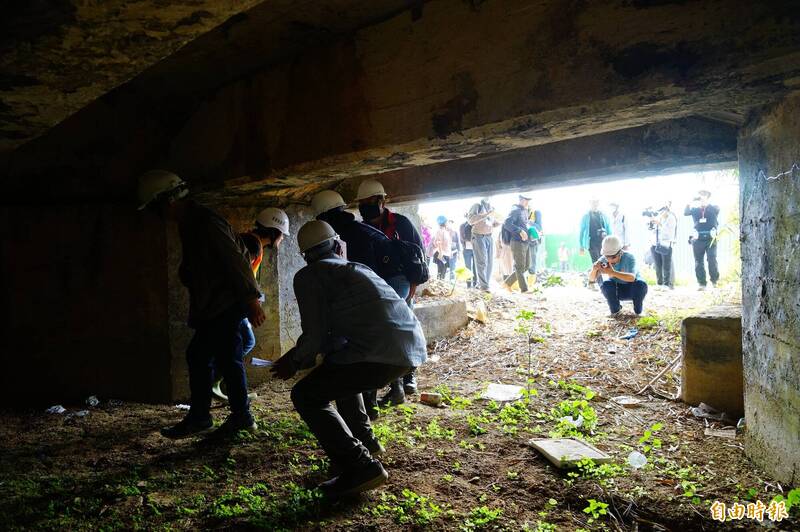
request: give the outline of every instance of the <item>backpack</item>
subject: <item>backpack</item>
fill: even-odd
[[[503,225],[501,228],[501,237],[502,243],[506,245],[510,245],[512,238],[512,233]]]
[[[472,235],[472,227],[468,222],[464,222],[460,227],[460,234],[462,242],[470,242]]]
[[[383,265],[382,269],[384,274],[392,275],[398,273],[403,274],[411,284],[417,285],[425,283],[429,280],[429,272],[426,258],[422,250],[417,244],[397,239],[392,239],[382,243],[380,252],[382,255],[379,262]]]

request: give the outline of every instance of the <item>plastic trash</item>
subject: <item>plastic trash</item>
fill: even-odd
[[[746,429],[746,422],[744,417],[741,417],[737,423],[736,428],[737,435],[738,434],[742,434]]]
[[[570,416],[565,416],[559,419],[559,422],[566,422],[572,425],[577,428],[579,428],[583,425],[584,419],[582,415],[578,415],[577,419]]]
[[[522,397],[524,388],[522,386],[498,384],[499,383],[491,383],[481,397],[483,399],[492,400],[500,402],[504,402],[517,400]]]
[[[178,404],[174,407],[179,410],[183,410],[187,411],[190,410],[190,405],[184,404]]]
[[[626,461],[628,465],[634,469],[640,469],[646,465],[648,460],[646,456],[641,453],[637,451],[632,451],[628,456]]]
[[[709,405],[701,402],[697,407],[690,407],[689,410],[692,415],[699,418],[723,422],[728,425],[737,426],[736,420],[730,418],[727,413],[718,411]]]
[[[635,408],[639,406],[643,401],[640,399],[630,396],[626,395],[622,395],[611,398],[611,400],[625,408]]]
[[[86,401],[86,404],[90,407],[97,407],[100,403],[99,399],[95,396],[93,395],[89,397],[88,397]]]
[[[442,401],[442,395],[438,393],[428,392],[424,392],[420,394],[420,401],[425,404],[432,406],[436,406],[437,407],[441,405]]]
[[[620,339],[627,340],[629,340],[637,336],[639,331],[638,330],[638,329],[634,327],[635,328],[630,328],[628,332],[624,335],[620,337]]]
[[[274,365],[275,364],[271,361],[254,357],[251,360],[251,365],[257,367],[270,367]]]
[[[66,409],[61,405],[55,405],[46,409],[45,413],[59,415],[65,413]]]
[[[87,410],[81,410],[73,413],[67,414],[66,418],[69,419],[76,417],[84,417],[88,416],[90,412]]]

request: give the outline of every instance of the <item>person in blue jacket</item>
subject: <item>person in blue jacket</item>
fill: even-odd
[[[583,216],[581,220],[579,236],[580,250],[581,256],[588,250],[593,264],[598,260],[601,254],[601,246],[604,238],[612,234],[612,232],[607,215],[599,210],[599,200],[595,198],[590,201],[590,210]],[[590,281],[588,286],[592,289],[597,289],[595,282]]]

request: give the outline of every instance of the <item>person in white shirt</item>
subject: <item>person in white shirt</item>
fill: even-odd
[[[627,222],[625,214],[621,212],[619,203],[611,202],[609,204],[612,210],[610,221],[612,232],[615,235],[619,237],[623,244],[623,250],[627,251],[630,246],[627,229]]]
[[[656,215],[650,219],[648,226],[652,235],[651,251],[655,267],[658,285],[674,289],[673,261],[672,257],[673,247],[677,234],[677,218],[670,208],[670,202],[659,209]]]

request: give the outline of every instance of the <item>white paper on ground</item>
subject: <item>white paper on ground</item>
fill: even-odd
[[[534,439],[529,441],[529,444],[544,455],[549,461],[559,468],[574,467],[577,462],[585,458],[590,458],[599,464],[613,461],[612,457],[593,446],[580,440],[569,438],[554,438],[552,439]]]
[[[485,392],[480,396],[484,399],[492,400],[500,402],[504,402],[517,400],[522,397],[524,388],[522,386],[491,383]]]
[[[253,357],[251,360],[251,365],[257,367],[270,367],[274,365],[275,364],[271,361]]]

